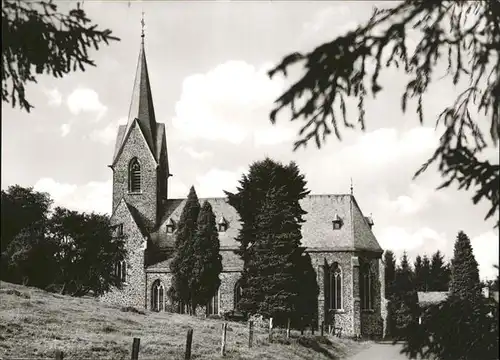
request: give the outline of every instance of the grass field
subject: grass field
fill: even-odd
[[[49,358],[54,359],[56,350],[63,350],[65,359],[130,359],[133,337],[139,337],[141,341],[139,359],[183,359],[187,328],[193,328],[192,359],[220,359],[221,327],[222,321],[169,313],[155,313],[146,311],[142,314],[103,304],[92,298],[74,298],[46,292],[42,290],[4,282],[0,282],[0,359],[36,359]],[[303,336],[293,332],[290,340],[286,340],[283,335],[276,335],[276,341],[270,344],[265,331],[256,329],[254,336],[254,347],[248,348],[248,331],[245,323],[228,322],[226,353],[225,359],[281,359],[285,360],[306,359],[342,359],[359,351],[369,344],[350,340],[307,335]]]

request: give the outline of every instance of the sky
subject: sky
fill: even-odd
[[[472,191],[457,190],[456,186],[437,191],[442,179],[434,166],[414,181],[413,174],[430,156],[438,144],[439,132],[435,130],[435,119],[442,109],[453,101],[459,90],[448,82],[436,81],[425,98],[425,121],[420,125],[413,106],[404,114],[400,107],[400,95],[408,78],[396,70],[387,70],[379,77],[384,91],[367,102],[366,129],[342,130],[342,142],[331,135],[324,147],[317,149],[313,144],[293,152],[293,146],[300,124],[291,123],[285,111],[274,126],[269,122],[269,114],[275,99],[304,72],[299,66],[287,77],[267,77],[267,71],[289,53],[309,51],[367,20],[374,6],[392,6],[390,2],[361,1],[345,2],[228,1],[111,2],[85,1],[83,7],[89,18],[122,40],[89,52],[97,66],[56,79],[45,75],[27,87],[27,97],[35,107],[29,114],[2,102],[2,126],[1,185],[4,190],[10,185],[33,186],[36,190],[49,192],[56,204],[80,211],[111,213],[112,172],[109,168],[118,125],[126,123],[140,45],[141,13],[145,13],[145,47],[157,121],[166,124],[170,169],[169,198],[186,197],[190,186],[194,185],[199,197],[223,197],[223,190],[234,191],[238,181],[251,163],[267,156],[286,163],[295,161],[305,176],[312,194],[349,194],[352,179],[354,195],[363,212],[375,220],[373,230],[382,248],[393,250],[398,257],[406,250],[412,261],[418,253],[430,255],[439,249],[450,260],[457,234],[461,229],[470,237],[482,278],[493,278],[497,273],[492,264],[498,264],[499,238],[492,219],[484,221],[489,203],[472,204]],[[484,156],[498,164],[498,148],[490,148]],[[58,2],[60,8],[75,6],[76,2]],[[347,115],[354,123],[357,115],[353,110]]]

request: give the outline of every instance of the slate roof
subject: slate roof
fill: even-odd
[[[449,292],[444,292],[432,291],[430,292],[417,292],[419,306],[422,307],[426,307],[428,306],[437,304],[447,299]]]
[[[302,245],[313,251],[331,250],[344,251],[362,250],[383,253],[373,233],[367,220],[363,215],[353,195],[309,195],[301,201],[301,206],[307,213],[304,217],[305,223],[302,224]],[[219,234],[221,249],[237,248],[238,244],[235,239],[240,229],[239,216],[235,209],[227,203],[226,198],[200,198],[200,204],[207,200],[212,206],[216,219],[225,218],[228,224],[227,231]],[[166,233],[166,223],[170,219],[178,223],[186,199],[172,199],[167,201],[159,228],[151,234],[151,241],[159,248],[173,247],[175,234]],[[337,214],[343,224],[339,230],[333,230],[332,222]]]

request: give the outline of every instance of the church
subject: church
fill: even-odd
[[[165,124],[156,121],[144,47],[143,33],[127,123],[118,127],[114,155],[110,167],[113,173],[112,206],[111,220],[116,236],[124,237],[127,257],[114,267],[123,284],[122,289],[114,288],[100,298],[102,302],[157,311],[173,311],[183,313],[186,306],[171,303],[167,291],[171,283],[170,263],[175,244],[176,228],[186,199],[168,199],[168,186],[170,174],[167,146],[167,133]],[[371,217],[364,216],[351,191],[350,194],[309,195],[300,202],[306,213],[302,227],[302,244],[311,257],[320,290],[317,303],[310,306],[317,307],[318,322],[341,328],[344,335],[371,337],[380,337],[385,332],[386,306],[384,283],[383,251],[372,231],[373,223]],[[200,204],[206,200],[211,204],[217,220],[223,266],[223,271],[220,275],[221,285],[213,298],[200,312],[210,315],[221,315],[235,309],[241,293],[239,278],[244,263],[233,251],[238,248],[235,240],[240,228],[238,213],[224,198],[200,198]]]

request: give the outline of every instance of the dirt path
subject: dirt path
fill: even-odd
[[[348,358],[347,360],[408,360],[408,356],[407,358],[406,355],[400,353],[402,346],[401,344],[392,345],[392,343],[373,343],[372,345],[353,356]]]

